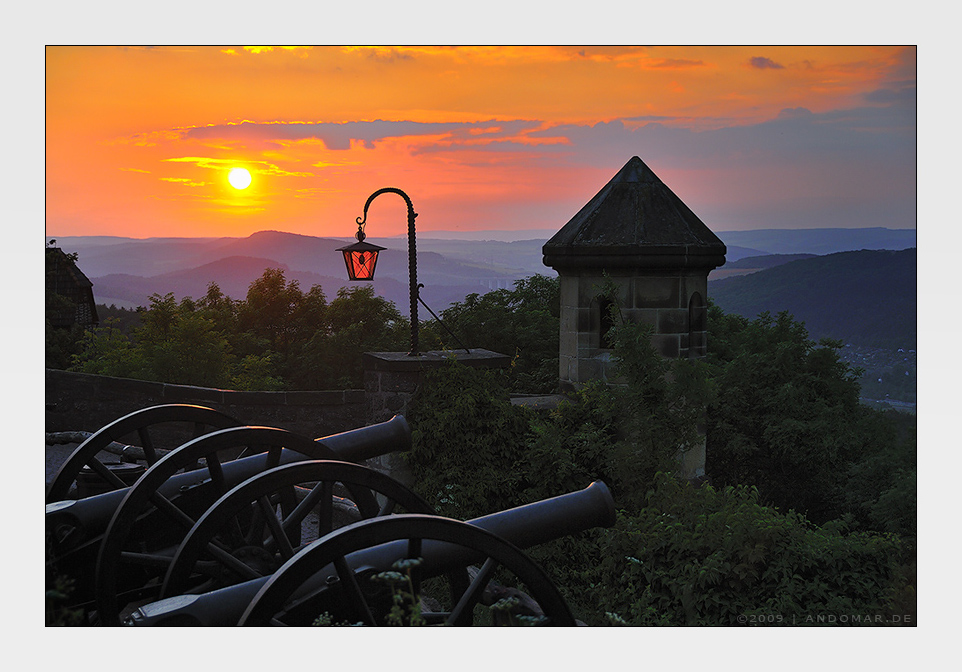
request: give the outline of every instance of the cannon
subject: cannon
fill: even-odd
[[[175,595],[138,607],[123,621],[130,626],[186,625],[308,625],[318,623],[384,625],[407,619],[418,624],[495,624],[504,619],[550,625],[575,625],[570,609],[548,577],[520,550],[595,527],[610,527],[615,521],[614,504],[607,486],[598,480],[582,490],[463,522],[428,514],[409,513],[370,518],[334,530],[292,555],[273,573],[207,592]],[[529,613],[511,614],[511,605],[522,605]],[[203,524],[200,520],[193,531],[196,535]]]
[[[433,507],[405,486],[386,475],[362,465],[338,461],[314,460],[280,466],[257,475],[234,488],[209,507],[184,538],[170,562],[160,593],[161,598],[192,592],[206,592],[271,573],[308,543],[350,522],[400,513],[435,514]],[[363,497],[345,502],[334,495],[337,485],[349,492],[374,493],[377,501]],[[285,508],[283,503],[296,500],[296,505]],[[242,527],[248,531],[244,536],[237,533]]]
[[[48,535],[48,569],[75,579],[73,606],[81,606],[89,614],[95,604],[98,621],[105,624],[118,624],[119,609],[130,601],[156,595],[158,574],[162,580],[166,563],[195,520],[220,496],[245,479],[276,466],[309,459],[364,460],[396,450],[404,450],[410,447],[410,429],[402,416],[395,416],[391,421],[318,439],[309,439],[277,428],[233,426],[201,435],[156,460],[133,485],[78,500],[48,503],[45,516]],[[373,494],[354,487],[351,500],[373,503]]]

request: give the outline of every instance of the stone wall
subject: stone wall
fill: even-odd
[[[465,366],[488,368],[506,368],[510,363],[510,356],[475,347],[469,351],[430,351],[414,356],[398,352],[368,352],[363,355],[365,393],[368,405],[368,417],[370,422],[382,422],[397,414],[404,414],[425,372],[432,371],[452,359]]]
[[[397,414],[404,414],[424,372],[436,368],[452,357],[467,366],[502,367],[509,365],[510,357],[486,350],[474,349],[469,353],[427,352],[415,357],[402,353],[365,353],[365,390],[276,392],[253,392],[226,390],[135,380],[47,369],[45,383],[46,433],[82,431],[93,432],[129,413],[160,404],[191,404],[209,407],[227,414],[244,424],[282,428],[314,439],[387,421]],[[410,472],[400,455],[391,454],[366,460],[368,465],[410,486]],[[184,427],[170,427],[159,430],[171,446],[179,445],[191,437]],[[518,403],[545,403],[541,397],[523,400]]]
[[[93,432],[128,413],[155,405],[179,403],[206,406],[228,414],[246,425],[260,425],[281,428],[312,438],[327,436],[368,425],[364,390],[276,392],[251,392],[216,389],[119,378],[47,369],[45,376],[45,432],[82,431]]]

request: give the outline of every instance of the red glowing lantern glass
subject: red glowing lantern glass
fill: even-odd
[[[359,231],[357,235],[358,243],[336,249],[343,253],[349,279],[353,281],[372,281],[374,275],[378,252],[386,248],[364,242],[364,234]]]

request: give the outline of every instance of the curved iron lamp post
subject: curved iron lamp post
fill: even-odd
[[[375,198],[384,193],[395,193],[403,198],[407,206],[409,270],[410,280],[410,299],[411,345],[408,355],[415,356],[419,355],[417,304],[419,299],[416,272],[416,265],[415,214],[411,200],[401,189],[386,187],[378,190],[368,197],[363,210],[363,216],[357,218],[358,230],[356,236],[358,243],[337,249],[343,252],[350,280],[373,280],[374,271],[378,252],[384,248],[364,242],[364,228],[369,207]]]

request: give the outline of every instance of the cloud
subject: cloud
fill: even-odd
[[[271,53],[276,50],[291,52],[294,52],[298,50],[310,50],[314,48],[311,46],[243,46],[244,51],[253,54]]]
[[[783,65],[777,63],[766,57],[752,57],[749,61],[750,67],[758,69],[784,69]]]
[[[682,69],[702,67],[706,66],[705,62],[700,60],[678,59],[653,59],[647,63],[648,67],[659,69]]]
[[[865,94],[864,98],[867,102],[878,103],[890,103],[906,101],[915,101],[917,96],[916,83],[912,81],[910,82],[896,82],[885,88],[879,88]]]
[[[414,136],[445,136],[443,143],[483,145],[539,127],[538,122],[520,120],[475,122],[428,122],[375,120],[369,121],[334,123],[330,122],[315,123],[307,122],[273,122],[261,123],[245,121],[239,123],[198,127],[187,130],[184,135],[189,139],[207,140],[282,141],[316,139],[322,141],[328,150],[349,150],[354,142],[369,148],[373,148],[376,142],[391,138]]]
[[[576,164],[593,168],[599,176],[598,189],[636,154],[707,223],[722,230],[749,227],[873,226],[906,227],[915,225],[916,146],[914,108],[901,104],[816,113],[804,108],[785,109],[773,120],[755,124],[698,130],[674,124],[652,122],[640,125],[617,120],[589,125],[559,125],[532,132],[531,136],[562,137],[568,141],[537,148],[547,169]]]
[[[778,119],[806,118],[810,118],[814,115],[809,109],[802,107],[798,107],[794,108],[785,108],[780,111],[778,115]]]
[[[300,172],[284,170],[275,164],[263,161],[253,161],[245,160],[240,162],[234,159],[223,159],[208,157],[187,156],[163,159],[164,162],[191,163],[200,168],[219,170],[229,170],[241,163],[253,173],[291,177],[309,177],[314,174],[307,172]],[[163,178],[172,181],[177,181],[172,178]]]
[[[210,183],[206,182],[197,182],[192,180],[188,178],[179,178],[163,177],[159,179],[163,181],[181,184],[192,187],[201,187],[206,186]]]

